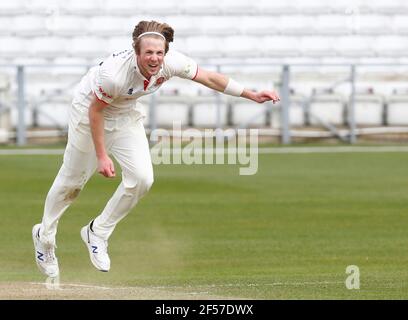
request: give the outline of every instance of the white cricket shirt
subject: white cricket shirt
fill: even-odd
[[[133,48],[117,52],[112,54],[97,66],[91,68],[81,80],[75,90],[73,102],[72,114],[72,120],[76,123],[82,122],[89,123],[88,114],[88,109],[94,94],[101,100],[109,104],[104,110],[105,120],[116,120],[131,115],[134,117],[144,117],[141,106],[136,102],[139,97],[155,92],[164,82],[175,76],[187,79],[194,79],[197,74],[198,68],[197,63],[192,59],[174,50],[169,50],[163,60],[163,64],[158,74],[153,76],[148,81],[140,72],[136,60],[136,55]]]

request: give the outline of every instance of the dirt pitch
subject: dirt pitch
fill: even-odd
[[[48,288],[45,283],[25,282],[10,282],[8,283],[0,283],[0,300],[198,300],[227,299],[238,299],[236,298],[230,298],[212,295],[202,290],[194,290],[194,288],[185,288],[181,291],[179,288],[163,287],[113,287],[99,286],[88,284],[69,284],[61,283],[58,287]]]

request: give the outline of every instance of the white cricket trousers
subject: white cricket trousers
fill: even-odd
[[[129,117],[127,122],[110,130],[105,129],[105,143],[107,151],[116,159],[122,169],[122,180],[117,189],[100,214],[94,219],[93,228],[94,233],[107,241],[118,222],[126,216],[137,203],[141,197],[147,193],[153,183],[153,170],[148,142],[142,121],[142,119],[136,120]],[[89,124],[81,123],[75,125],[70,124],[69,129],[67,146],[64,154],[63,163],[46,197],[41,230],[41,236],[44,242],[52,244],[56,243],[57,224],[61,216],[78,195],[97,168],[97,160]]]

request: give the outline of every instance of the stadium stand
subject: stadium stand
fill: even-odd
[[[266,84],[277,89],[281,86],[282,65],[310,64],[311,71],[301,73],[297,67],[291,69],[289,121],[291,127],[316,126],[322,121],[338,126],[347,125],[347,112],[350,101],[350,64],[385,64],[375,72],[366,74],[359,71],[356,80],[361,87],[372,88],[372,92],[357,92],[355,103],[355,119],[358,126],[407,125],[407,94],[398,89],[407,79],[402,72],[393,67],[405,62],[408,49],[408,8],[402,0],[374,0],[370,2],[341,0],[329,4],[322,0],[294,0],[282,2],[261,0],[252,3],[246,0],[220,0],[198,1],[177,0],[157,1],[142,8],[139,2],[130,0],[68,0],[63,2],[50,0],[16,0],[0,2],[0,75],[12,79],[7,89],[14,107],[9,113],[13,128],[16,124],[17,85],[15,81],[15,72],[9,66],[25,65],[27,103],[26,126],[64,127],[74,85],[91,65],[99,63],[111,52],[130,47],[131,32],[135,24],[142,19],[153,19],[167,22],[175,28],[175,42],[172,46],[197,60],[200,64],[215,69],[219,66],[232,66],[227,72],[250,87],[259,88]],[[176,81],[157,95],[154,117],[157,126],[169,126],[171,119],[180,121],[185,126],[216,127],[216,100],[206,92],[198,93],[200,87]],[[242,125],[279,128],[281,119],[279,107],[259,106],[246,101],[221,98],[221,123],[224,127]],[[344,64],[346,70],[340,74],[346,83],[342,86],[330,88],[340,78],[332,72],[321,72],[319,64]],[[251,72],[241,70],[252,65],[264,64],[265,68],[275,65],[280,70],[268,73],[254,67],[252,76],[247,77]],[[153,121],[148,106],[152,103],[150,98],[142,100],[147,109],[147,117],[144,122],[147,126]],[[44,65],[44,68],[32,68],[34,64]]]

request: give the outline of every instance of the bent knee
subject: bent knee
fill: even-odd
[[[131,182],[130,184],[129,181],[124,181],[125,183],[125,188],[128,194],[137,194],[142,195],[148,192],[150,189],[155,179],[151,176],[143,175],[140,175],[132,177]]]

